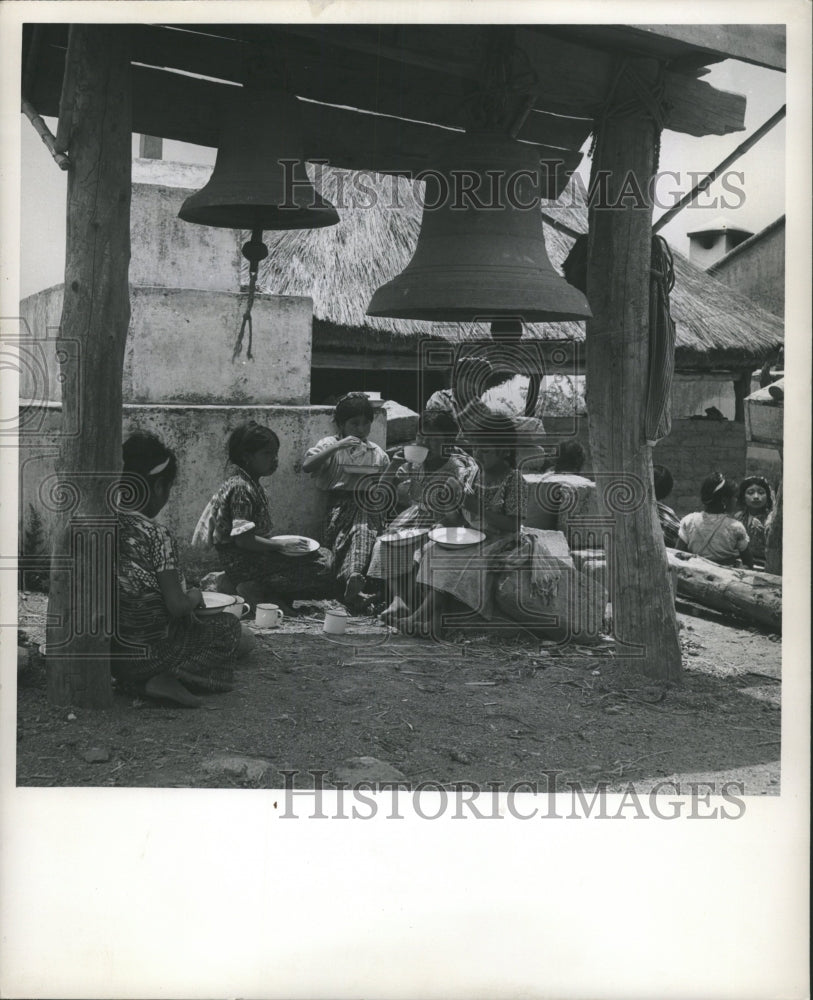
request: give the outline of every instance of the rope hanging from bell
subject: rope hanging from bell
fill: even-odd
[[[253,306],[257,279],[259,262],[268,256],[268,249],[262,239],[262,230],[256,228],[252,233],[251,239],[242,246],[242,253],[249,263],[249,283],[248,296],[239,333],[233,350],[232,363],[242,352],[242,348],[245,331],[248,330],[247,360],[253,360],[252,347],[253,331],[251,311]]]

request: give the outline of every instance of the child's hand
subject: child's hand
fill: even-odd
[[[463,507],[467,510],[473,513],[479,513],[480,505],[478,496],[471,488],[464,488]]]
[[[351,435],[352,436],[347,436],[340,440],[337,445],[338,448],[348,448],[357,446],[363,443],[360,439]]]
[[[204,607],[204,604],[201,591],[196,588],[191,588],[186,592],[186,596],[190,603],[191,608],[195,609],[200,607]]]
[[[288,542],[283,545],[281,550],[283,554],[289,556],[305,554],[309,549],[308,539],[301,537],[294,541]]]

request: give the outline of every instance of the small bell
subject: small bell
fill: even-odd
[[[226,115],[214,169],[209,182],[199,191],[187,198],[180,209],[179,216],[184,221],[210,226],[254,231],[270,230],[314,229],[337,224],[340,218],[334,207],[315,190],[307,175],[303,158],[300,119],[296,98],[282,91],[262,91],[251,88],[235,89],[233,104]]]

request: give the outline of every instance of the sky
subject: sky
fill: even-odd
[[[59,169],[27,119],[20,115],[22,172],[21,193],[21,298],[62,281],[64,277],[66,175]],[[678,251],[688,255],[689,242],[685,233],[711,225],[721,215],[740,228],[756,233],[785,212],[785,123],[779,123],[729,170],[741,172],[742,178],[729,178],[729,184],[744,193],[741,206],[727,209],[719,203],[724,197],[731,203],[741,200],[727,193],[720,180],[716,181],[695,206],[686,207],[661,232]],[[680,185],[669,180],[658,187],[671,205],[673,189],[683,194],[697,182],[688,176],[690,171],[709,172],[785,103],[785,74],[730,60],[714,65],[704,80],[719,89],[746,95],[745,131],[723,136],[692,137],[665,131],[661,140],[660,171],[677,171],[685,180]],[[213,165],[215,150],[171,141],[164,141],[164,159]],[[589,161],[585,158],[579,171],[586,179],[589,175]],[[51,131],[56,132],[56,120],[46,119]],[[133,148],[137,156],[138,140],[134,135]]]

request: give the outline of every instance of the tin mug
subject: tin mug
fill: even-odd
[[[256,609],[255,623],[258,628],[274,628],[280,626],[284,617],[282,612],[277,605],[271,604],[257,604]]]
[[[327,634],[337,635],[341,635],[345,633],[347,622],[349,616],[346,612],[338,610],[326,611],[323,627],[323,632]]]

